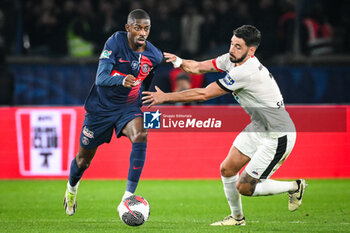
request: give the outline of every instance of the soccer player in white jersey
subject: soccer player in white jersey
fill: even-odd
[[[200,62],[182,59],[173,54],[164,53],[165,59],[186,72],[197,74],[212,72],[227,72],[226,76],[210,84],[205,88],[196,88],[180,92],[164,93],[156,86],[156,92],[144,92],[143,103],[149,106],[166,102],[182,102],[203,101],[226,94],[231,92],[240,104],[251,117],[251,122],[236,138],[227,156],[221,164],[220,169],[225,194],[232,213],[223,220],[211,224],[212,226],[233,225],[245,225],[245,219],[242,208],[241,195],[250,196],[263,196],[284,193],[289,195],[288,209],[293,212],[300,207],[306,186],[305,180],[301,179],[293,181],[278,181],[269,178],[278,169],[292,151],[296,138],[295,127],[288,113],[285,109],[279,88],[272,75],[259,61],[254,55],[261,41],[261,32],[252,25],[244,25],[234,30],[229,52],[217,58]],[[239,171],[248,163],[246,167],[240,176]]]

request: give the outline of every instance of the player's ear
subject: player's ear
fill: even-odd
[[[249,50],[248,54],[249,56],[253,56],[255,54],[256,48],[257,47],[252,46],[248,48],[250,49]]]
[[[128,33],[130,29],[130,25],[126,24],[125,25],[125,29]]]

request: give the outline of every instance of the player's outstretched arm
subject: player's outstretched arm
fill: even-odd
[[[180,67],[183,71],[193,74],[200,74],[210,72],[218,72],[216,68],[214,66],[212,62],[212,60],[208,60],[200,62],[194,60],[190,60],[182,59],[179,57],[175,55],[170,53],[164,52],[163,54],[166,61],[166,62],[170,62],[173,63],[175,69],[176,68]]]
[[[218,86],[216,82],[210,84],[205,88],[196,88],[183,91],[179,92],[165,93],[155,85],[156,92],[145,91],[141,93],[145,96],[142,97],[143,104],[148,104],[148,107],[166,102],[190,102],[205,101],[215,97],[217,97],[229,93],[224,90]]]

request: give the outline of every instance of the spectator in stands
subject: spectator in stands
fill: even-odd
[[[315,56],[320,55],[329,54],[333,52],[333,28],[328,22],[321,4],[320,3],[316,3],[311,10],[310,15],[303,20],[303,24],[305,32],[302,35],[302,42],[303,46],[302,51],[306,51],[307,55]]]
[[[153,35],[151,41],[158,46],[161,51],[165,50],[172,51],[178,51],[179,46],[180,42],[180,28],[178,22],[174,18],[170,17],[169,18],[170,10],[168,3],[164,1],[161,1],[158,6],[157,12],[154,17],[153,23],[154,27],[152,27]]]
[[[115,14],[115,13],[117,9],[115,9],[113,3],[109,0],[102,0],[98,2],[98,11],[97,16],[94,22],[93,23],[94,39],[95,43],[95,50],[97,54],[99,52],[97,51],[102,51],[104,44],[105,40],[110,36],[116,31],[121,30],[123,30],[124,25],[121,25],[122,19],[116,20],[115,16],[119,18],[119,14]]]
[[[92,25],[95,19],[94,11],[91,4],[90,0],[82,0],[76,5],[77,9],[76,16],[69,24],[67,32],[68,43],[69,55],[76,57],[88,57],[93,55],[94,51],[94,43],[93,39],[94,37],[94,33],[92,29]]]
[[[29,52],[33,54],[38,54],[47,56],[50,55],[55,54],[55,55],[64,53],[64,35],[65,27],[61,23],[59,19],[61,13],[60,8],[56,5],[54,0],[43,0],[37,3],[28,2],[26,6],[27,7],[25,17],[24,24],[28,33],[28,38],[26,39],[28,44],[26,47],[31,50]],[[30,20],[27,22],[28,18]]]
[[[215,12],[215,6],[213,0],[204,0],[202,6],[201,14],[205,16],[204,21],[201,28],[201,38],[206,38],[200,40],[201,47],[201,51],[207,51],[206,55],[210,56],[210,54],[217,54],[216,48],[217,46],[216,40],[217,34],[216,35],[217,27],[217,22]]]
[[[190,84],[190,88],[199,88],[203,86],[203,82],[204,76],[203,74],[185,74],[190,77],[189,78]],[[177,68],[178,69],[173,69],[169,72],[169,76],[170,80],[171,91],[177,91],[177,87],[176,80],[177,80],[179,76],[183,75],[184,73],[181,69]]]
[[[6,64],[5,57],[7,47],[5,35],[3,33],[5,25],[5,17],[4,13],[0,10],[0,94],[0,105],[11,105],[13,104],[14,84],[14,78],[13,76],[8,69]]]
[[[173,90],[177,92],[181,91],[186,90],[191,88],[191,79],[189,75],[187,73],[183,72],[179,74],[178,74],[175,81],[175,90]]]
[[[190,57],[197,56],[199,52],[199,47],[201,38],[200,37],[200,29],[204,21],[204,18],[198,13],[198,9],[197,7],[193,2],[189,2],[185,8],[185,14],[182,16],[181,21],[181,44],[182,56],[185,57]]]
[[[274,5],[274,0],[259,0],[257,6],[258,7],[253,8],[251,13],[254,15],[254,25],[261,30],[263,37],[264,41],[269,43],[263,43],[259,48],[257,52],[257,56],[261,59],[266,59],[270,58],[276,54],[277,50],[276,43],[277,45],[277,39],[276,34],[277,36],[278,20],[278,10],[275,3]]]
[[[294,44],[294,34],[295,26],[296,14],[295,10],[296,6],[295,7],[296,1],[285,0],[279,2],[282,13],[278,21],[278,52],[281,53],[291,53],[293,52]]]

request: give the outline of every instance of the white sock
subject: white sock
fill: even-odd
[[[67,184],[67,188],[70,193],[75,194],[77,193],[78,187],[80,183],[80,180],[75,186],[71,186],[68,180]]]
[[[230,177],[221,177],[222,179],[225,195],[226,197],[231,210],[231,215],[235,218],[240,219],[244,217],[243,213],[241,200],[241,196],[236,187],[236,183],[239,177],[238,173],[237,175]]]
[[[257,183],[253,196],[265,196],[278,194],[286,192],[291,192],[296,190],[297,189],[297,185],[295,181],[278,181],[270,179],[268,179],[262,182],[258,183]]]
[[[123,194],[122,200],[123,200],[133,195],[134,195],[134,194],[128,191],[125,191],[124,196]]]

